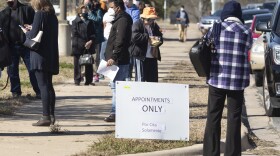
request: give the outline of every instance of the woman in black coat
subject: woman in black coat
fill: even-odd
[[[92,54],[95,52],[94,48],[95,32],[94,25],[93,21],[88,19],[88,15],[86,6],[81,5],[77,10],[77,16],[73,22],[72,23],[72,50],[73,50],[72,54],[74,58],[74,81],[75,85],[80,85],[81,79],[82,79],[81,72],[81,67],[79,64],[79,59],[81,55],[85,52]],[[86,77],[85,85],[87,85],[92,84],[93,74],[93,65],[85,65],[85,79]]]
[[[53,75],[57,75],[59,72],[59,65],[58,42],[58,22],[53,6],[49,0],[31,0],[31,5],[35,11],[34,20],[31,27],[26,25],[26,29],[22,28],[25,33],[27,38],[34,38],[38,33],[41,29],[43,32],[43,34],[39,48],[37,51],[31,51],[30,56],[30,62],[31,70],[35,71],[35,75],[37,79],[39,88],[41,92],[41,96],[43,107],[43,115],[38,122],[31,125],[36,126],[49,126],[50,124],[54,124],[55,120],[54,114],[55,108],[55,92],[53,87],[52,80]]]

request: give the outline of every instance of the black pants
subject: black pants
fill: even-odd
[[[79,65],[79,61],[80,55],[74,55],[74,79],[75,83],[79,83],[78,84],[81,82],[82,75],[81,74],[81,66]],[[86,78],[85,84],[88,84],[92,83],[93,75],[93,65],[86,65],[85,68],[85,80]]]
[[[158,68],[157,59],[155,58],[145,58],[145,60],[140,60],[135,58],[134,63],[135,61],[135,81],[142,82],[158,82]]]
[[[45,116],[54,115],[55,107],[55,99],[56,97],[52,82],[52,76],[54,76],[50,73],[39,70],[36,70],[35,72],[35,76],[36,76],[39,88],[41,93],[41,97],[43,106],[43,115]]]
[[[226,143],[225,156],[241,156],[241,119],[242,105],[244,97],[244,90],[240,90],[236,91],[216,88],[209,85],[208,109],[207,116],[207,120],[205,132],[204,136],[203,155],[206,156],[220,156],[220,149],[221,127],[221,121],[225,100],[227,97],[227,106],[228,110],[227,117],[227,126]]]

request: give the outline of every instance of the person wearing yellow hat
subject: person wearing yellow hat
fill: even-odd
[[[155,21],[158,17],[154,7],[148,7],[144,8],[143,13],[139,16],[142,18],[138,20],[133,24],[132,29],[132,40],[131,38],[132,43],[129,49],[130,52],[132,57],[134,57],[135,61],[135,81],[145,82],[158,82],[158,67],[157,60],[161,60],[159,48],[163,41],[162,38],[162,34],[159,27],[155,22]]]

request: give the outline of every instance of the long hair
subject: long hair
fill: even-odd
[[[31,3],[32,8],[37,11],[42,11],[49,12],[55,14],[55,11],[52,4],[49,0],[31,0],[30,5]]]

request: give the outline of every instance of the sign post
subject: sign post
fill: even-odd
[[[149,139],[172,140],[182,140],[189,141],[189,90],[188,85],[177,84],[157,83],[140,82],[122,81],[118,81],[116,84],[116,138],[130,138]]]

